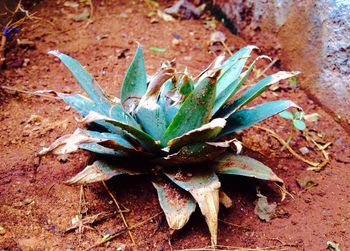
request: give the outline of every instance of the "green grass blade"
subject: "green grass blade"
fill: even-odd
[[[126,112],[130,112],[135,109],[142,96],[146,93],[147,87],[147,78],[142,49],[142,48],[138,43],[137,49],[132,62],[128,69],[124,79],[121,91],[121,101],[123,108]]]
[[[191,215],[196,209],[196,203],[190,194],[176,186],[172,184],[167,180],[163,179],[161,180],[156,180],[152,182],[154,187],[156,188],[160,205],[165,214],[168,224],[171,230],[178,230],[182,228],[188,221]]]
[[[287,100],[278,100],[264,103],[252,108],[241,110],[234,113],[227,118],[227,123],[219,136],[220,137],[245,128],[249,127],[266,119],[287,109],[291,107],[300,108],[296,104],[291,101]]]
[[[219,72],[217,71],[210,74],[212,75],[205,79],[194,89],[181,106],[179,110],[172,121],[167,129],[161,139],[161,144],[166,147],[168,141],[172,139],[182,135],[191,130],[198,128],[204,124],[209,122],[212,116],[212,110],[214,103],[215,99],[216,79]]]
[[[217,174],[226,174],[243,176],[250,177],[258,179],[278,182],[283,183],[283,180],[278,177],[272,170],[261,162],[247,156],[237,155],[230,153],[228,153],[221,156],[215,160],[213,166]]]
[[[102,111],[107,112],[110,106],[110,101],[107,99],[105,94],[98,84],[95,81],[92,77],[83,67],[78,61],[74,59],[69,56],[59,52],[60,51],[51,51],[48,53],[57,57],[61,60],[81,86],[95,104],[101,108],[98,109],[104,110]]]

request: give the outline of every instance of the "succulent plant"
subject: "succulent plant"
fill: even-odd
[[[66,182],[70,184],[81,184],[104,181],[121,174],[136,175],[147,174],[151,176],[152,182],[158,194],[160,205],[164,212],[169,226],[172,231],[180,229],[187,223],[197,204],[207,223],[211,236],[212,244],[216,246],[218,220],[220,183],[218,175],[237,175],[284,183],[270,168],[255,159],[239,154],[241,146],[238,140],[226,136],[248,127],[292,107],[299,108],[290,100],[280,100],[268,102],[245,109],[241,109],[273,84],[283,79],[294,76],[298,73],[282,71],[264,78],[245,90],[239,97],[233,97],[252,71],[259,57],[252,62],[248,67],[244,68],[251,53],[256,47],[248,46],[241,49],[232,56],[225,60],[224,56],[219,56],[202,72],[195,79],[186,71],[177,73],[174,61],[163,63],[158,71],[150,78],[146,74],[142,48],[138,45],[136,53],[124,79],[119,99],[108,97],[96,82],[77,60],[57,51],[48,52],[59,58],[73,75],[88,95],[55,93],[55,94],[84,117],[79,121],[89,126],[89,129],[78,129],[72,134],[59,138],[48,147],[41,150],[40,156],[52,151],[56,154],[66,154],[81,149],[96,153],[96,160],[75,176]]]

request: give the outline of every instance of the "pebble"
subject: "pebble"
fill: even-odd
[[[172,45],[175,46],[179,46],[181,42],[181,40],[180,39],[174,38],[172,41]]]
[[[300,150],[299,151],[304,155],[308,154],[310,151],[307,147],[302,147],[298,149]]]

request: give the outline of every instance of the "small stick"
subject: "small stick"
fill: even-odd
[[[287,145],[289,145],[294,135],[294,127],[292,123],[290,125],[290,131],[289,136],[286,142]],[[281,149],[282,152],[285,148],[284,144]]]
[[[42,93],[49,93],[52,91],[34,91],[20,90],[12,87],[6,86],[0,86],[1,89],[5,90],[12,91],[29,95],[39,96],[47,98],[59,100],[60,98],[57,97],[44,94]]]
[[[231,226],[244,229],[249,230],[249,227],[237,224],[232,223],[219,219],[218,220],[218,221],[228,225]]]
[[[257,77],[256,75],[256,79],[257,79],[264,75],[266,71],[274,65],[274,64],[280,59],[276,58],[272,61],[271,61],[269,65],[263,69]]]
[[[318,163],[310,161],[301,156],[294,151],[279,135],[272,130],[261,126],[252,126],[255,128],[263,130],[267,132],[273,137],[277,139],[281,144],[287,148],[290,153],[300,160],[304,162],[313,167],[318,167],[323,163]]]
[[[116,205],[122,219],[125,226],[128,231],[128,233],[133,244],[135,244],[135,242],[132,234],[127,223],[123,213],[122,212],[122,211],[116,199],[109,189],[105,182],[103,180],[102,183],[108,193],[109,194]]]
[[[112,234],[106,238],[105,238],[98,242],[86,249],[86,251],[90,250],[91,249],[99,246],[113,239],[121,234],[125,231],[127,230],[129,231],[136,228],[141,226],[146,223],[152,220],[162,214],[164,213],[162,212],[160,212],[155,215],[141,222],[134,225],[129,228],[125,228],[125,227],[117,231],[113,234]]]
[[[223,46],[230,56],[232,56],[233,55],[231,51],[223,40],[220,40],[220,42]]]

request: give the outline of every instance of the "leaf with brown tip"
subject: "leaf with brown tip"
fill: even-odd
[[[84,184],[105,181],[115,176],[124,174],[133,175],[138,175],[143,174],[139,172],[126,167],[122,167],[119,165],[114,163],[114,164],[104,161],[100,160],[96,160],[93,164],[88,166],[76,175],[67,181],[65,182],[70,185],[79,184]]]
[[[165,175],[170,178],[173,182],[183,189],[189,192],[197,202],[199,206],[201,211],[204,216],[211,234],[211,241],[213,246],[216,246],[217,242],[217,229],[218,223],[219,201],[219,190],[221,185],[217,176],[214,171],[209,168],[201,169],[191,170],[191,175],[184,175],[181,179],[173,172],[165,172]]]
[[[240,155],[236,155],[231,153],[227,153],[214,160],[214,164],[215,173],[222,174],[226,174],[243,176],[250,177],[263,180],[275,181],[276,182],[283,183],[283,180],[278,177],[271,169],[259,161],[254,159],[247,156]]]
[[[190,131],[180,136],[173,139],[168,142],[169,152],[174,152],[178,150],[182,147],[186,145],[193,144],[199,142],[203,142],[207,141],[211,138],[215,137],[219,134],[226,124],[226,120],[221,118],[217,118],[219,119],[215,119],[208,123],[196,129]]]
[[[174,230],[178,230],[182,228],[188,221],[191,215],[195,211],[196,203],[190,194],[176,186],[165,180],[157,180],[152,182],[154,187],[156,188],[160,205],[164,212],[170,229]]]

